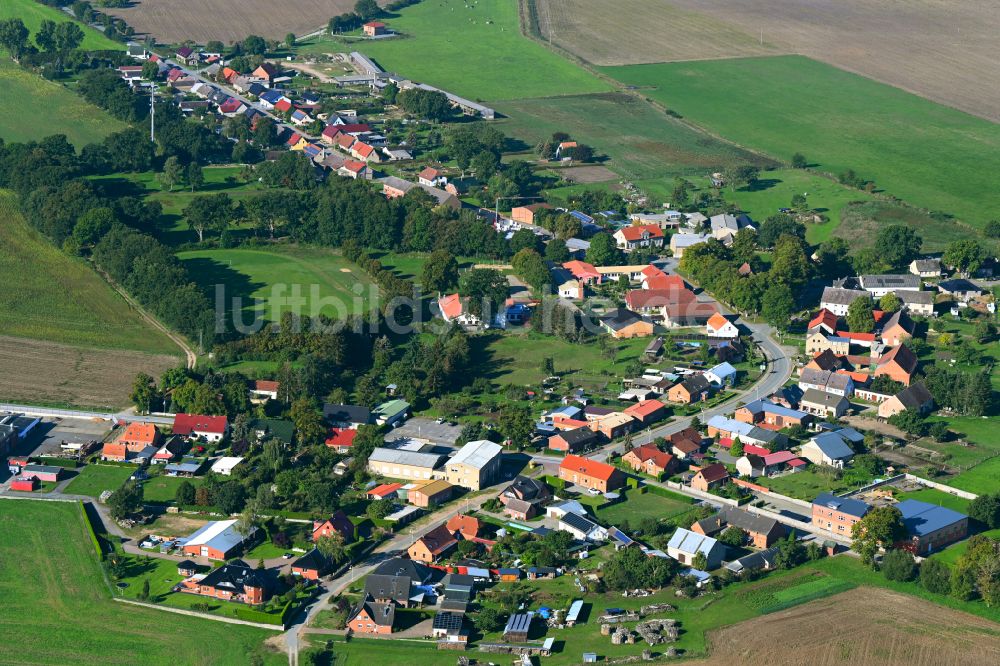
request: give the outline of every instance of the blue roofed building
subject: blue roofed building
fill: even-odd
[[[735,384],[737,376],[737,369],[728,362],[723,362],[706,371],[704,375],[708,380],[720,386],[727,385],[731,386]]]
[[[683,564],[692,565],[697,554],[702,554],[706,557],[708,570],[713,570],[721,566],[726,550],[725,545],[713,538],[682,528],[678,528],[667,544],[667,555]]]
[[[828,492],[824,492],[816,497],[812,503],[812,525],[847,538],[851,536],[851,528],[865,516],[870,509],[869,505],[862,501],[845,497],[839,497]]]
[[[902,521],[908,535],[908,540],[901,545],[917,555],[925,555],[963,538],[968,535],[968,516],[948,508],[912,499],[908,499],[898,503],[896,507],[902,515]]]
[[[840,468],[854,456],[854,451],[845,439],[838,431],[817,434],[801,447],[799,455],[816,465],[827,465]]]

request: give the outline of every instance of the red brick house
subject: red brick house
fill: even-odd
[[[514,207],[511,211],[511,219],[516,222],[530,224],[536,224],[535,217],[537,212],[544,209],[550,209],[553,207],[546,203],[537,203],[524,206]]]
[[[456,545],[458,541],[446,525],[441,524],[414,542],[407,551],[411,560],[427,563],[432,563]]]
[[[568,452],[573,452],[585,449],[598,443],[599,439],[598,434],[585,424],[584,426],[569,430],[565,430],[548,438],[547,447],[552,450]]]
[[[292,562],[291,569],[292,574],[307,580],[318,580],[321,576],[325,574],[329,567],[329,562],[326,557],[315,548]]]
[[[660,474],[672,472],[676,465],[676,460],[674,456],[660,450],[654,444],[647,444],[631,450],[622,457],[622,461],[629,465],[635,472],[642,472],[654,476],[659,476]]]
[[[226,601],[240,602],[251,605],[262,604],[270,595],[269,585],[263,573],[250,567],[241,559],[223,565],[204,576],[194,576],[183,581],[175,588],[179,591]]]
[[[692,488],[706,492],[713,488],[723,485],[729,481],[730,477],[728,472],[724,465],[716,463],[707,466],[696,472],[690,483]]]
[[[382,603],[373,601],[370,597],[366,597],[354,610],[347,620],[347,629],[353,633],[366,634],[392,634],[395,612],[395,605],[391,603]]]
[[[160,433],[153,423],[130,422],[125,428],[115,439],[115,443],[125,444],[130,452],[137,452],[142,450],[148,446],[159,446],[162,438]]]
[[[618,469],[610,465],[571,454],[566,456],[560,464],[559,471],[559,478],[571,483],[603,492],[608,492],[624,485],[626,476]]]
[[[313,521],[313,527],[312,538],[314,543],[323,537],[339,534],[343,537],[345,543],[349,543],[353,541],[355,537],[355,527],[343,510],[338,510],[328,519],[321,521]]]
[[[917,357],[909,349],[905,344],[901,344],[880,357],[873,376],[886,376],[909,387],[918,363]]]

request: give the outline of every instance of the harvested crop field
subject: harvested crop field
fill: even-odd
[[[977,666],[1000,663],[1000,625],[978,617],[939,606],[913,597],[875,588],[864,587],[733,625],[708,634],[711,658],[686,663],[693,665],[714,666],[737,663],[746,666],[798,666],[802,664],[831,664],[869,666]]]
[[[582,166],[580,167],[572,167],[561,169],[557,172],[565,179],[577,183],[582,183],[586,184],[618,179],[618,175],[614,172],[607,168],[602,166]]]
[[[164,371],[181,363],[181,359],[176,356],[129,351],[95,349],[0,335],[0,366],[5,369],[0,375],[0,401],[116,410],[127,405],[131,384],[137,373],[142,372],[157,377]]]
[[[1000,122],[1000,60],[996,56],[996,35],[1000,25],[1000,5],[994,2],[939,0],[726,0],[623,0],[613,3],[600,3],[589,0],[536,0],[543,34],[560,46],[595,64],[604,65],[702,59],[796,52],[985,118]]]
[[[354,9],[355,0],[284,0],[277,2],[270,0],[137,0],[126,8],[101,8],[106,12],[122,18],[140,34],[151,34],[161,43],[178,43],[189,40],[204,44],[212,39],[229,43],[241,40],[251,34],[281,40],[290,32],[299,35],[305,35],[325,26],[331,17]]]

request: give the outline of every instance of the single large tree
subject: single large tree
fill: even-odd
[[[853,550],[858,553],[866,564],[874,565],[875,557],[880,549],[888,549],[903,539],[906,534],[901,512],[893,506],[883,506],[873,508],[859,521],[852,526]]]
[[[459,268],[456,258],[446,250],[435,250],[430,256],[424,266],[421,276],[421,283],[426,290],[440,294],[457,286],[459,279]]]
[[[874,327],[874,317],[872,311],[870,299],[867,297],[857,297],[849,306],[846,319],[851,332],[858,332],[867,333],[872,331]]]
[[[904,267],[919,255],[922,244],[922,238],[911,228],[905,225],[900,224],[884,227],[878,231],[874,242],[873,249],[878,257],[893,269],[900,269]]]

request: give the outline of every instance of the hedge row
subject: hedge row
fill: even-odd
[[[105,560],[105,555],[99,539],[94,529],[93,525],[87,512],[85,504],[81,500],[78,503],[91,541],[100,562]]]

